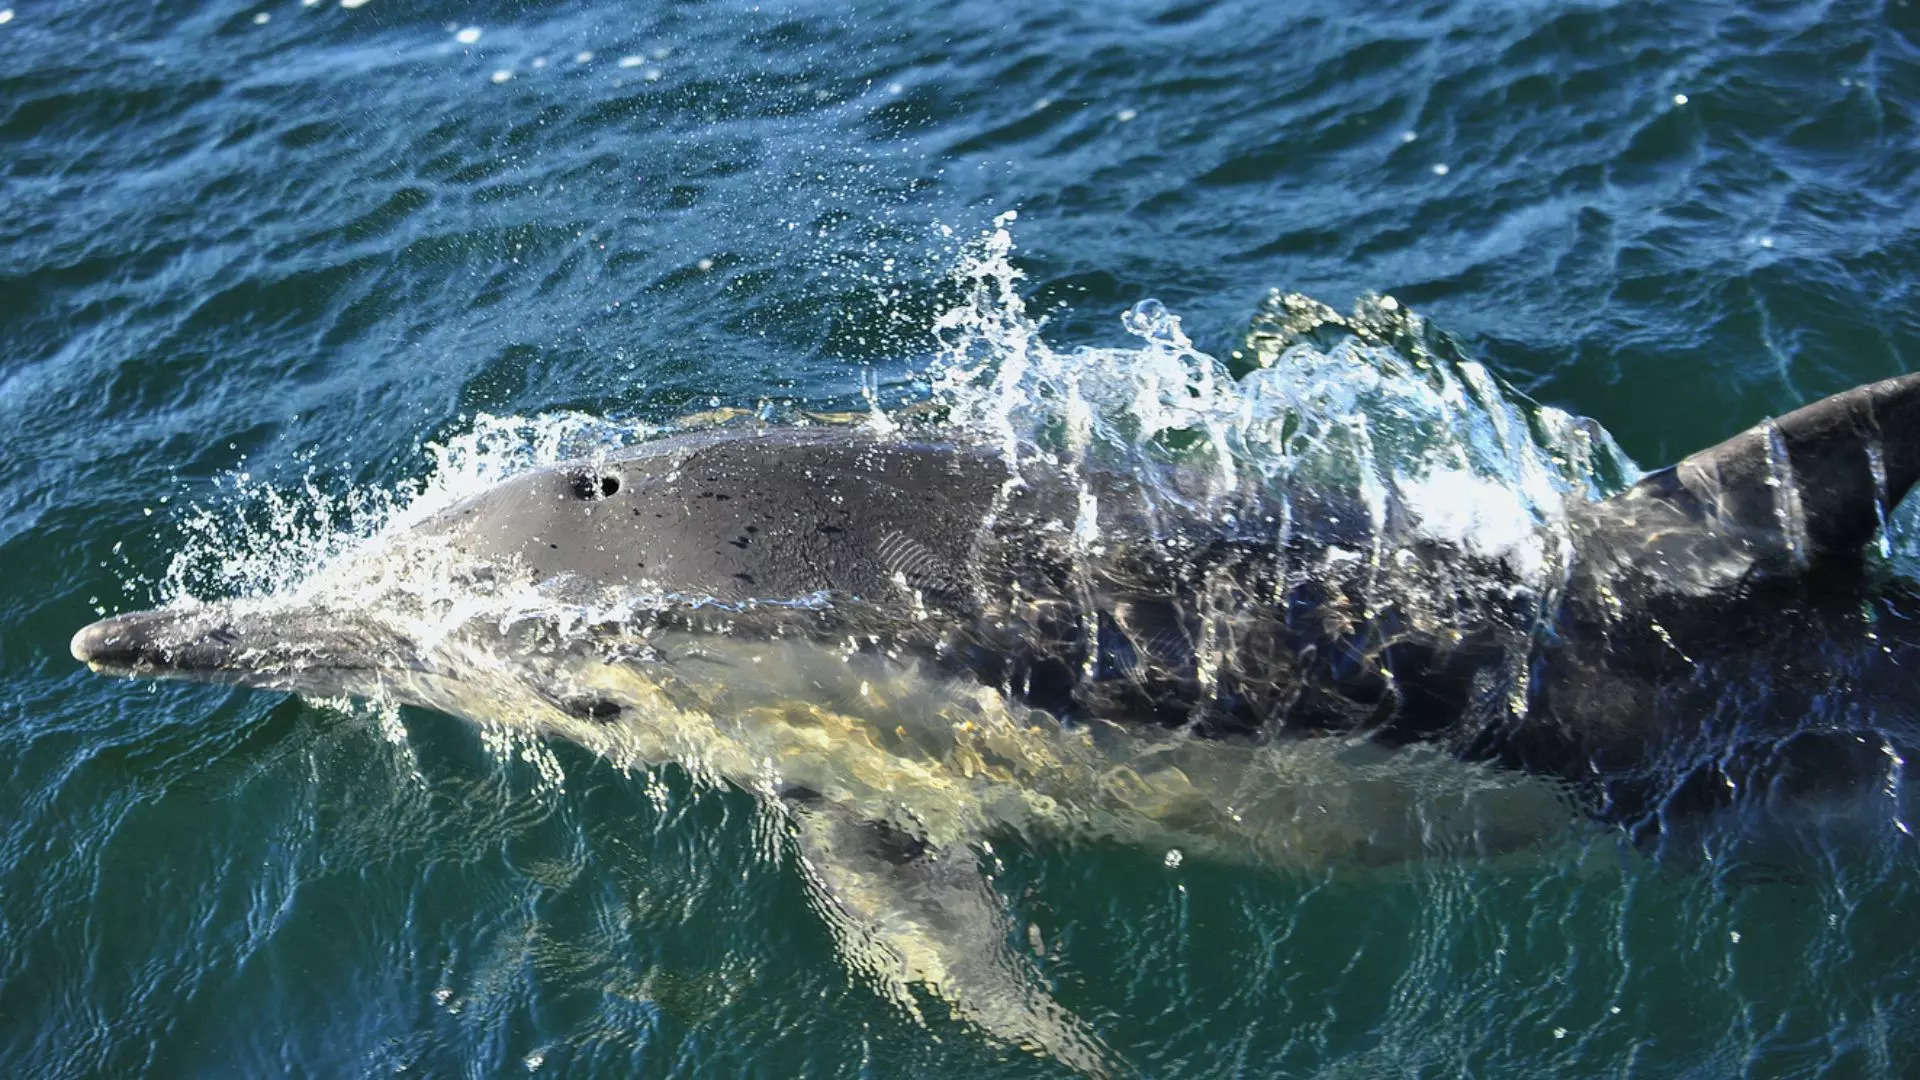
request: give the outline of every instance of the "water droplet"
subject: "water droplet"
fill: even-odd
[[[253,24],[258,25],[264,25],[271,21],[271,14],[263,11],[255,14],[252,20]]]
[[[630,54],[620,58],[617,62],[617,66],[624,69],[637,68],[646,62],[644,56],[637,54]]]
[[[1170,869],[1178,868],[1182,863],[1184,856],[1180,849],[1174,848],[1167,852],[1163,861],[1165,866]]]
[[[1130,108],[1123,108],[1115,115],[1118,121],[1123,123],[1130,122],[1138,116],[1137,110]]]
[[[9,8],[7,9],[0,9],[0,26],[9,22],[14,18],[15,13],[13,9]]]
[[[594,58],[594,53],[589,50],[583,50],[575,54],[574,60],[578,64],[586,64],[591,62]]]
[[[455,40],[462,44],[475,44],[481,37],[483,32],[480,27],[470,26],[459,30],[455,35]]]
[[[1450,171],[1450,167],[1444,163],[1436,163],[1431,166],[1431,172],[1436,176],[1446,176]]]
[[[1147,341],[1176,348],[1187,348],[1191,343],[1181,329],[1181,320],[1156,299],[1146,298],[1137,303],[1121,315],[1122,326],[1128,332]]]
[[[1688,104],[1690,99],[1685,93],[1677,93],[1672,96],[1672,101],[1675,106],[1684,106]]]
[[[514,76],[514,72],[506,68],[494,71],[490,78],[494,84],[503,84],[511,80]]]

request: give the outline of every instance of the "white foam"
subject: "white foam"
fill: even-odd
[[[1436,468],[1417,475],[1396,478],[1395,487],[1423,534],[1478,555],[1504,560],[1523,580],[1532,581],[1545,564],[1541,531],[1522,493],[1497,480],[1458,469]]]

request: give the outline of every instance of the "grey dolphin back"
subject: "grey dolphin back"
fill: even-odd
[[[1759,561],[1805,569],[1813,563],[1855,555],[1878,533],[1889,513],[1920,477],[1920,375],[1908,375],[1856,387],[1765,422],[1650,475],[1614,500],[1613,520],[1625,524],[1637,522],[1655,537],[1682,517],[1743,546]]]
[[[977,588],[979,548],[996,511],[1012,514],[1039,495],[1008,491],[1011,472],[1001,459],[982,451],[909,441],[884,441],[837,430],[786,429],[743,438],[738,432],[669,440],[631,455],[515,477],[508,497],[496,492],[445,511],[434,524],[457,549],[483,563],[517,565],[538,581],[646,582],[663,594],[728,602],[797,600],[822,592],[880,600],[910,592],[936,607],[968,606]]]

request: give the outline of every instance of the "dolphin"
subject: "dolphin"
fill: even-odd
[[[1224,859],[1398,859],[1416,850],[1511,850],[1590,818],[1654,837],[1676,820],[1745,805],[1794,805],[1900,783],[1920,653],[1920,595],[1873,554],[1887,517],[1920,475],[1920,375],[1865,385],[1768,421],[1600,500],[1571,504],[1541,566],[1418,531],[1401,505],[1369,508],[1328,493],[1227,484],[1168,465],[1129,476],[935,427],[887,433],[833,426],[707,429],[514,476],[460,503],[389,528],[291,594],[112,615],[78,631],[71,652],[96,672],[398,701],[472,719],[493,730],[570,739],[635,768],[671,761],[760,795],[789,822],[814,896],[852,964],[910,1011],[913,984],[931,989],[983,1030],[1097,1075],[1112,1067],[1100,1039],[1048,996],[1030,957],[1015,949],[985,869],[997,829],[1060,828]]]

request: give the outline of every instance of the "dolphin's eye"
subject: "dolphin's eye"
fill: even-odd
[[[618,477],[611,474],[580,473],[573,478],[572,491],[580,499],[592,500],[610,497],[620,489],[620,482]]]

